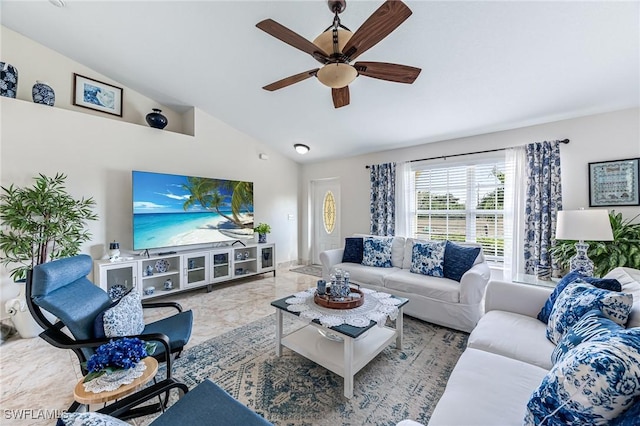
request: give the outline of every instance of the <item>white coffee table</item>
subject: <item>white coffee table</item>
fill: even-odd
[[[276,356],[280,357],[284,346],[344,378],[344,396],[349,399],[353,397],[354,381],[354,375],[365,366],[385,348],[395,341],[396,349],[402,349],[403,333],[403,307],[408,303],[408,299],[400,298],[401,302],[398,306],[398,315],[395,321],[395,328],[386,326],[380,327],[373,321],[366,327],[355,327],[348,325],[344,325],[328,328],[321,325],[317,319],[288,334],[283,334],[283,313],[297,318],[300,313],[288,311],[286,300],[292,296],[288,296],[270,303],[276,308]],[[341,337],[341,341],[324,337],[318,330]]]

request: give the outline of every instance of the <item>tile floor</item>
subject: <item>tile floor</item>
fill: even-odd
[[[24,339],[13,337],[0,346],[0,425],[54,425],[49,413],[65,410],[73,401],[73,389],[81,375],[76,356],[71,351],[54,348],[40,338]],[[316,277],[296,273],[280,268],[275,277],[270,273],[219,286],[209,293],[202,289],[178,294],[166,299],[180,303],[184,309],[192,309],[194,313],[194,328],[187,348],[273,313],[274,309],[269,302],[315,285]],[[16,415],[23,415],[23,420],[15,419]]]

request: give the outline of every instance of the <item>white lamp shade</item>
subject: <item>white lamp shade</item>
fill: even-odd
[[[607,210],[597,209],[591,209],[589,210],[566,210],[558,212],[556,234],[556,240],[562,240],[595,241],[613,241],[613,234]]]

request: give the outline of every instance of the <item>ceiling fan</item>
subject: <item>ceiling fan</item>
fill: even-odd
[[[412,84],[422,69],[409,66],[382,62],[351,62],[382,40],[407,19],[413,12],[400,0],[387,0],[353,33],[346,27],[341,24],[339,16],[346,8],[346,0],[328,0],[329,9],[334,13],[333,24],[312,42],[271,19],[262,20],[255,26],[276,38],[308,54],[321,63],[322,67],[309,70],[280,80],[263,87],[266,91],[274,91],[302,81],[314,76],[323,84],[331,88],[334,107],[338,108],[348,105],[350,101],[349,84],[360,75],[395,82]]]

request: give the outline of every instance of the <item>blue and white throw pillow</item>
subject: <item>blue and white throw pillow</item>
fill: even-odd
[[[442,241],[443,242],[417,242],[413,245],[412,252],[412,260],[410,272],[437,277],[444,277],[444,257],[446,242]]]
[[[363,241],[363,247],[364,245],[362,264],[366,266],[382,267],[387,268],[392,267],[391,257],[393,237],[385,237],[379,238],[369,237],[365,237]]]
[[[116,305],[106,310],[103,317],[104,331],[106,337],[118,337],[142,334],[145,326],[144,322],[142,305],[139,293],[135,291],[131,291],[120,299]]]
[[[616,331],[584,343],[569,351],[564,358],[553,367],[545,377],[538,389],[534,391],[528,403],[524,424],[549,426],[558,425],[610,425],[613,419],[619,416],[637,400],[640,395],[640,327]]]
[[[55,426],[129,426],[129,423],[107,415],[95,412],[64,412]]]
[[[443,266],[444,277],[460,282],[462,277],[473,265],[480,252],[481,248],[479,247],[464,247],[447,240],[444,255],[444,268]]]
[[[551,356],[552,363],[556,363],[570,350],[582,343],[607,334],[622,329],[622,326],[609,319],[599,310],[591,310],[582,316],[578,322],[572,326],[560,340]]]
[[[555,303],[548,321],[546,333],[547,337],[552,343],[557,344],[570,328],[579,321],[582,316],[593,309],[601,310],[605,317],[622,326],[626,323],[633,304],[633,294],[614,292],[597,288],[592,285],[577,281],[567,286],[560,294]]]
[[[578,280],[594,285],[596,287],[612,291],[621,291],[622,287],[619,281],[615,279],[608,279],[591,277],[587,277],[577,272],[571,272],[561,279],[556,286],[543,307],[537,317],[542,322],[547,323],[554,304],[558,296],[566,287],[568,285]]]

